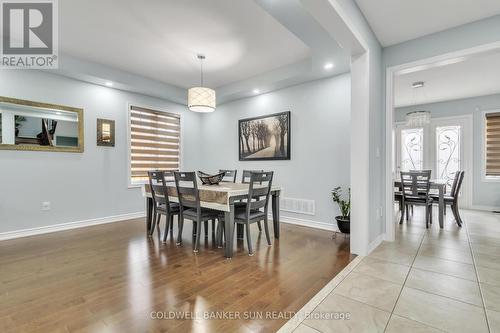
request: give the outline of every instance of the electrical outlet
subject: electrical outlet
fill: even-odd
[[[42,211],[49,211],[51,208],[51,203],[49,202],[43,202],[42,205]]]

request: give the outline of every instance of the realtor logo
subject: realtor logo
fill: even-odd
[[[34,0],[28,1],[0,0],[1,8],[1,34],[2,38],[1,47],[1,60],[0,67],[4,68],[43,69],[53,69],[58,67],[57,54],[58,51],[57,0]]]

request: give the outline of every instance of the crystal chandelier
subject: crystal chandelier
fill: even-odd
[[[193,87],[188,90],[188,106],[189,110],[196,112],[201,112],[206,113],[215,111],[216,107],[216,94],[214,90],[203,86],[203,61],[206,57],[203,55],[199,55],[196,57],[200,60],[201,76],[201,84],[197,87]]]
[[[423,110],[418,110],[416,111],[408,112],[406,115],[406,123],[408,127],[421,127],[426,125],[430,123],[431,119],[431,112]],[[425,82],[421,81],[412,83],[412,88],[414,89],[413,94],[413,105],[416,106],[417,104],[416,93],[417,95],[417,89],[425,88]]]

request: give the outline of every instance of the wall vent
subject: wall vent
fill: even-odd
[[[315,200],[310,200],[290,198],[281,198],[280,203],[280,210],[283,211],[309,215],[315,215]]]

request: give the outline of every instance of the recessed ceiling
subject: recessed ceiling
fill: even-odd
[[[311,54],[310,48],[283,26],[252,0],[228,1],[224,0],[154,0],[145,2],[134,0],[65,0],[59,2],[60,32],[60,48],[62,52],[81,59],[102,64],[183,88],[199,84],[199,63],[196,57],[196,53],[204,53],[207,58],[204,64],[206,85],[215,88],[255,76],[308,58]]]
[[[454,61],[461,61],[452,64],[434,67],[416,72],[396,76],[395,81],[395,106],[399,107],[412,105],[432,103],[500,93],[500,52],[479,55],[468,58],[456,59]],[[412,82],[425,81],[425,87],[417,89],[411,88]]]
[[[380,42],[384,46],[389,46],[468,23],[499,14],[500,14],[500,0],[356,0],[357,3],[373,30]]]

